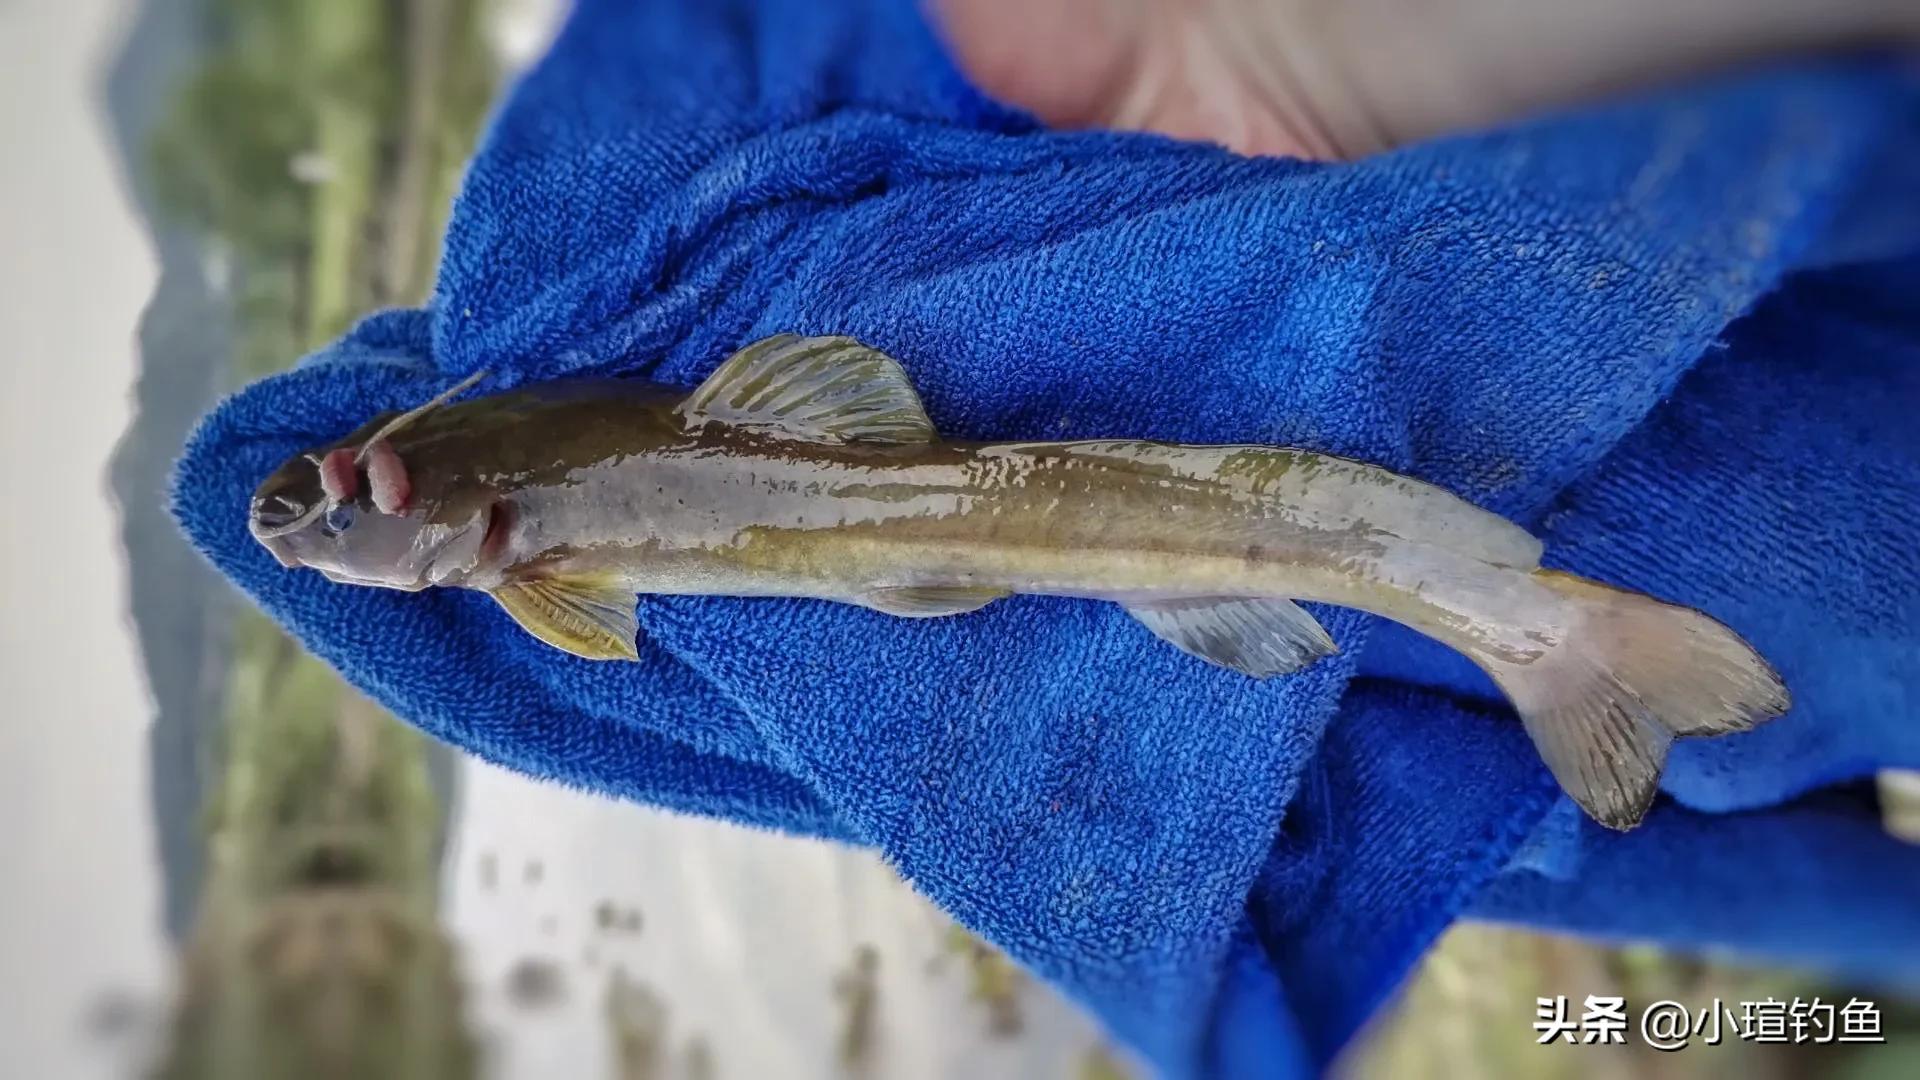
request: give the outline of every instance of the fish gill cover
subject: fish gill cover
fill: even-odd
[[[176,515],[211,560],[319,655],[404,718],[489,760],[619,797],[873,846],[953,915],[1083,1001],[1168,1075],[1286,1075],[1328,1060],[1452,918],[1468,913],[1599,934],[1735,946],[1892,978],[1920,971],[1920,851],[1894,842],[1845,786],[1884,766],[1920,766],[1920,570],[1906,530],[1920,515],[1920,316],[1915,315],[1920,82],[1872,65],[1787,68],[1333,166],[1254,158],[1144,135],[1045,133],[962,82],[910,2],[651,4],[584,0],[549,55],[505,101],[456,203],[433,303],[374,317],[294,371],[259,382],[217,408],[191,440],[176,476]],[[1257,683],[1164,648],[1113,605],[1021,597],[964,618],[907,622],[826,602],[642,597],[639,664],[592,664],[541,645],[479,593],[354,590],[278,566],[246,533],[247,496],[289,454],[488,369],[491,389],[575,373],[636,374],[691,387],[740,344],[774,332],[851,334],[903,360],[941,432],[965,438],[1127,437],[1301,445],[1367,459],[1433,481],[1526,524],[1547,541],[1547,563],[1700,607],[1737,628],[1783,671],[1797,706],[1763,731],[1678,750],[1648,824],[1622,837],[1567,819],[1519,724],[1467,662],[1365,615],[1325,613],[1343,654],[1298,676]]]

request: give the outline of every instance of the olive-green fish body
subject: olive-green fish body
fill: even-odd
[[[343,582],[408,589],[455,585],[488,591],[526,629],[553,645],[596,659],[635,656],[634,592],[828,598],[905,616],[957,615],[1017,592],[1118,601],[1153,633],[1200,658],[1259,677],[1291,672],[1336,648],[1299,599],[1353,607],[1401,622],[1470,656],[1508,693],[1561,784],[1601,823],[1628,828],[1645,812],[1673,737],[1740,731],[1787,708],[1786,688],[1740,637],[1703,614],[1539,567],[1540,543],[1525,531],[1438,488],[1374,466],[1300,449],[1102,440],[1054,443],[972,443],[939,440],[899,365],[850,339],[779,336],[744,348],[690,395],[627,380],[532,387],[374,422],[327,451],[294,459],[262,487],[254,503],[253,530],[285,564],[312,566]]]

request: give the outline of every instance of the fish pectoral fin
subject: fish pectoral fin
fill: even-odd
[[[505,585],[488,593],[528,632],[548,644],[572,654],[595,660],[638,660],[635,639],[638,631],[634,593],[612,576],[580,575],[536,579]]]
[[[896,360],[847,336],[801,338],[783,333],[748,345],[729,358],[678,407],[689,428],[711,423],[769,429],[797,439],[826,442],[928,443],[938,437],[907,374]]]
[[[914,618],[938,617],[972,612],[1010,594],[1007,590],[990,587],[962,587],[898,587],[877,589],[850,599],[854,603],[891,615]]]
[[[1294,672],[1339,649],[1315,618],[1289,599],[1230,597],[1185,597],[1133,602],[1121,601],[1128,611],[1156,635],[1195,657],[1258,678]]]

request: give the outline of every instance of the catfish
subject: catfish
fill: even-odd
[[[250,506],[249,530],[286,567],[310,567],[339,583],[414,591],[432,587],[480,589],[541,642],[591,660],[636,659],[636,593],[823,598],[908,618],[960,616],[1017,593],[1117,602],[1150,633],[1199,659],[1257,678],[1284,676],[1336,651],[1336,643],[1299,600],[1358,609],[1403,624],[1471,658],[1508,697],[1558,783],[1598,823],[1629,829],[1647,812],[1673,739],[1743,732],[1790,707],[1783,680],[1739,635],[1704,613],[1539,565],[1543,544],[1521,527],[1438,487],[1373,465],[1306,449],[1105,439],[1053,442],[976,442],[941,439],[900,363],[852,338],[781,335],[748,344],[690,393],[634,379],[561,380],[453,402],[472,379],[416,409],[375,419],[337,443],[294,456],[259,486]]]

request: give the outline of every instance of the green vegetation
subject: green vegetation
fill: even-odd
[[[171,1055],[157,1074],[163,1078],[383,1076],[448,1079],[475,1075],[477,1051],[464,1028],[452,950],[436,924],[436,812],[418,736],[340,686],[328,670],[304,658],[257,616],[250,616],[234,678],[223,781],[208,807],[211,870],[194,937],[185,956]]]
[[[215,237],[230,255],[241,339],[234,371],[239,382],[276,371],[338,334],[371,308],[420,300],[428,289],[446,212],[498,79],[482,37],[483,0],[205,0],[218,48],[182,88],[151,149],[155,186],[169,213]]]
[[[1028,975],[998,950],[956,924],[949,928],[945,944],[947,952],[962,958],[969,985],[969,997],[985,1009],[987,1034],[994,1038],[1010,1038],[1022,1033],[1025,1023],[1021,998],[1028,982]]]
[[[170,1049],[155,1073],[165,1078],[378,1076],[435,1080],[476,1075],[479,1054],[463,1023],[451,949],[437,922],[437,840],[441,825],[423,738],[359,696],[263,617],[249,612],[237,625],[220,780],[206,807],[209,876],[182,975]],[[374,308],[424,299],[450,201],[496,82],[495,65],[481,36],[482,0],[206,0],[218,47],[181,88],[152,145],[153,172],[163,203],[179,221],[205,231],[225,254],[236,304],[235,384],[285,368]]]

